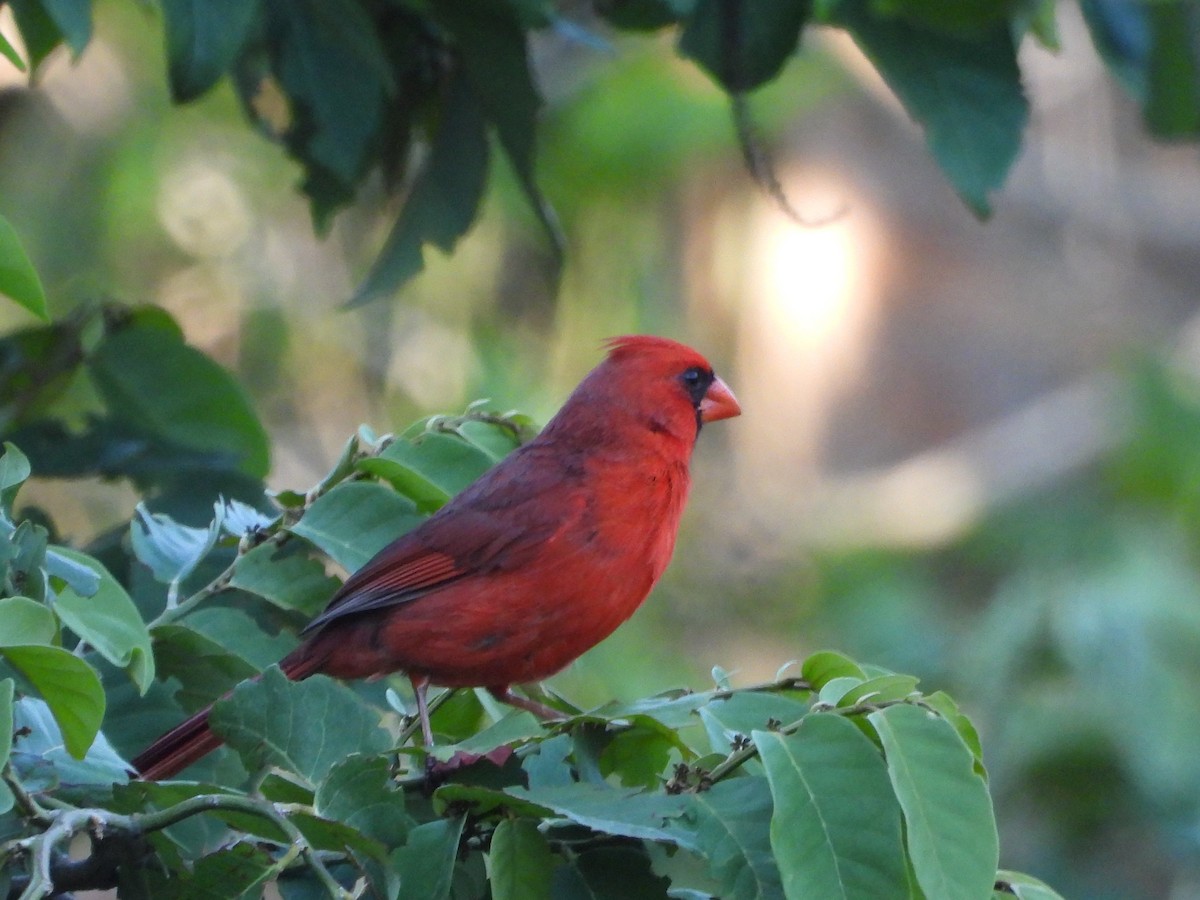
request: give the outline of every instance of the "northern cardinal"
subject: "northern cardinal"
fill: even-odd
[[[426,706],[427,685],[484,687],[500,700],[550,718],[556,711],[511,692],[510,685],[539,681],[555,673],[612,633],[642,603],[669,563],[689,487],[689,460],[703,423],[740,415],[738,400],[699,353],[672,340],[629,335],[609,341],[607,357],[583,380],[537,438],[510,454],[421,525],[384,548],[345,582],[326,608],[303,632],[309,637],[279,665],[295,681],[318,672],[344,679],[375,677],[403,670],[412,680],[426,746],[434,743]],[[143,780],[169,778],[219,746],[222,740],[208,729],[209,707],[162,736],[132,762]]]

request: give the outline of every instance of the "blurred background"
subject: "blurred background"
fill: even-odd
[[[750,99],[790,200],[814,226],[797,227],[756,190],[741,165],[725,96],[662,38],[616,38],[605,48],[547,33],[534,50],[546,105],[539,154],[541,186],[560,214],[568,242],[567,266],[556,284],[549,251],[508,171],[495,170],[484,216],[452,257],[437,257],[395,301],[342,311],[387,230],[383,185],[371,186],[324,238],[315,237],[294,164],[248,128],[228,84],[185,108],[168,102],[159,22],[135,4],[99,3],[96,36],[81,58],[54,57],[31,91],[23,75],[0,60],[0,208],[28,246],[57,316],[99,297],[162,305],[179,319],[189,340],[237,372],[274,439],[273,488],[304,488],[319,479],[359,422],[384,432],[480,398],[545,419],[599,357],[602,338],[632,331],[662,333],[700,347],[740,396],[744,417],[706,429],[695,457],[695,492],[675,562],[655,596],[628,626],[553,682],[581,704],[709,683],[714,664],[743,684],[772,679],[779,667],[824,647],[923,678],[925,690],[948,689],[980,726],[1002,831],[1003,865],[1037,874],[1071,898],[1200,897],[1200,170],[1195,147],[1152,144],[1143,134],[1138,111],[1105,74],[1074,6],[1060,5],[1061,54],[1026,45],[1022,62],[1034,111],[1025,150],[985,225],[975,220],[943,180],[916,130],[849,43],[816,31],[782,78]],[[47,482],[34,495],[78,543],[129,517],[137,497],[127,486],[96,483],[84,491]],[[17,307],[0,303],[0,330],[29,324]]]

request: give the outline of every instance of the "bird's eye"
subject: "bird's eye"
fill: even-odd
[[[682,375],[684,382],[690,386],[699,384],[702,380],[704,374],[699,367],[693,367],[686,370]]]

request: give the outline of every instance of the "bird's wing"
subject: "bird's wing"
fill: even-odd
[[[345,582],[326,609],[306,626],[304,633],[315,631],[340,618],[408,603],[468,576],[518,568],[547,541],[579,519],[587,505],[578,477],[566,476],[552,454],[538,453],[534,447],[525,447],[529,452],[502,462],[422,525],[385,547]]]

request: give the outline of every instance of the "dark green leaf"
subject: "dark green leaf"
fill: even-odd
[[[112,332],[89,358],[89,369],[112,414],[142,432],[193,450],[227,454],[230,467],[260,480],[269,470],[269,448],[267,436],[240,385],[230,374],[198,350],[184,344],[172,324],[138,318],[130,325]]]
[[[312,551],[294,540],[282,546],[273,542],[262,544],[238,558],[230,583],[234,587],[256,594],[285,610],[296,610],[310,617],[322,610],[338,586],[338,581],[326,573],[323,563],[309,555]]]
[[[1144,104],[1144,115],[1148,129],[1157,136],[1168,138],[1192,137],[1200,133],[1200,68],[1198,56],[1197,36],[1200,32],[1200,11],[1193,0],[1175,0],[1148,4],[1144,8],[1149,20],[1153,44],[1148,65],[1147,95]]]
[[[298,523],[289,528],[292,532],[310,541],[350,572],[355,571],[387,544],[424,521],[424,517],[417,514],[411,501],[380,485],[361,482],[347,482],[339,485],[317,500]]]
[[[30,66],[34,70],[38,69],[43,61],[62,43],[63,37],[61,31],[49,14],[41,0],[10,0],[9,5],[12,10],[29,58]]]
[[[83,759],[95,739],[104,716],[105,696],[98,676],[89,664],[57,646],[27,645],[0,645],[0,654],[33,685],[48,705],[62,733],[67,751],[77,759]]]
[[[46,305],[44,291],[39,278],[14,229],[4,217],[0,216],[0,291],[26,310],[45,321],[50,320]]]
[[[542,197],[536,183],[534,169],[538,111],[541,103],[529,65],[526,32],[510,5],[500,0],[441,0],[434,8],[435,15],[453,35],[461,51],[466,75],[487,119],[492,125],[534,212],[541,223],[556,253],[560,254],[563,242],[554,213]]]
[[[465,441],[449,435],[433,433],[422,435],[413,440],[397,440],[378,456],[362,460],[358,467],[385,479],[399,492],[414,501],[419,512],[433,512],[490,468],[494,461],[489,454]]]
[[[425,900],[445,900],[449,896],[455,863],[465,818],[460,816],[454,819],[443,819],[425,823],[410,830],[406,844],[391,854],[391,864],[399,874],[404,895]]]
[[[552,895],[557,900],[667,900],[670,884],[667,878],[654,874],[648,855],[640,848],[612,847],[588,850],[573,858],[569,864],[555,869],[553,878]]]
[[[175,871],[167,875],[157,871],[147,872],[149,897],[175,900],[226,900],[249,897],[248,892],[268,879],[275,872],[274,861],[265,850],[247,843],[237,843],[232,846],[207,853],[197,860],[192,870]]]
[[[741,0],[735,3],[724,0],[699,0],[680,35],[679,48],[681,54],[694,60],[728,91],[738,93],[749,91],[775,78],[796,50],[810,7],[809,0]]]
[[[229,697],[215,704],[210,721],[213,729],[241,754],[249,769],[256,770],[264,764],[276,765],[301,776],[313,784],[319,783],[336,763],[351,753],[382,752],[390,746],[391,739],[380,726],[378,713],[368,707],[346,686],[318,675],[299,683],[291,683],[276,667],[264,671],[261,681],[241,684]]]
[[[21,596],[0,599],[0,642],[16,644],[42,644],[51,645],[58,643],[58,625],[52,612],[46,605]]]
[[[169,76],[173,98],[178,103],[194,99],[208,90],[228,71],[248,38],[260,12],[259,0],[163,0],[163,8]]]
[[[7,38],[0,34],[0,54],[10,61],[19,71],[26,72],[27,70],[25,63]]]
[[[1022,133],[1028,117],[1028,104],[1022,88],[1013,39],[1007,23],[971,38],[961,38],[919,28],[899,19],[886,19],[874,14],[866,0],[848,0],[837,6],[835,22],[847,29],[909,113],[924,129],[929,150],[966,204],[980,217],[990,214],[989,193],[1001,185],[1020,148]]]
[[[293,121],[285,137],[291,153],[308,169],[305,189],[313,201],[313,213],[319,227],[323,229],[332,210],[353,198],[353,191],[366,169],[371,145],[380,126],[385,96],[392,91],[391,74],[377,31],[363,6],[353,0],[266,0],[267,34],[276,76],[291,102]]]
[[[143,694],[154,679],[155,664],[149,633],[134,603],[124,589],[98,561],[80,552],[60,547],[57,552],[73,562],[91,570],[99,579],[96,593],[85,597],[67,585],[59,593],[53,607],[63,623],[108,661],[124,669]]]
[[[334,764],[318,788],[314,802],[314,810],[322,817],[342,822],[389,847],[401,844],[412,823],[405,809],[404,794],[392,779],[391,764],[386,757],[354,754]]]
[[[457,751],[482,754],[501,746],[514,745],[544,734],[546,729],[531,713],[515,710],[505,715],[496,722],[452,745],[435,749],[435,753],[439,758],[448,759]]]
[[[712,874],[722,886],[724,900],[776,900],[783,897],[782,881],[771,848],[770,825],[774,805],[766,777],[741,777],[719,782],[709,790],[692,795],[693,804],[687,818],[695,824],[695,842],[697,849],[707,860]]]
[[[865,898],[906,895],[907,884],[900,811],[888,780],[886,767],[876,747],[854,724],[839,716],[812,715],[791,735],[755,731],[753,738],[769,780],[776,807],[771,822],[771,843],[788,897]]]
[[[244,609],[237,607],[223,607],[207,606],[191,613],[182,622],[245,660],[260,670],[265,669],[279,660],[294,648],[297,642],[294,636],[286,632],[267,634]]]
[[[665,778],[665,773],[673,749],[677,749],[679,738],[671,730],[660,727],[649,727],[649,723],[659,724],[652,719],[646,719],[644,723],[618,732],[600,754],[600,771],[607,777],[615,775],[623,786],[650,789],[660,788]]]
[[[908,848],[916,878],[927,900],[967,900],[990,897],[998,859],[998,841],[992,805],[985,782],[974,769],[974,755],[947,721],[915,706],[897,705],[867,715],[883,743],[889,777],[904,814]]]
[[[222,646],[216,641],[181,623],[155,627],[153,635],[158,655],[159,675],[164,678],[176,677],[182,685],[176,699],[189,712],[198,710],[246,679],[256,675],[260,670],[239,655]]]
[[[873,0],[874,9],[882,15],[899,17],[919,26],[956,35],[970,36],[992,30],[1007,22],[1016,11],[1018,5],[1017,0],[957,0],[952,5],[936,0]]]
[[[431,244],[449,253],[474,222],[486,183],[489,150],[482,111],[476,98],[463,77],[456,77],[449,86],[439,126],[428,155],[400,214],[370,271],[348,303],[353,306],[393,293],[418,274],[424,267],[423,246]]]
[[[617,0],[617,2],[597,4],[597,11],[614,26],[620,29],[643,31],[655,30],[674,23],[691,14],[696,4],[696,0]]]
[[[549,900],[554,859],[546,840],[533,820],[525,818],[500,820],[493,834],[489,852],[491,900]]]
[[[39,0],[61,34],[71,51],[73,57],[78,58],[89,43],[92,33],[91,0]]]

